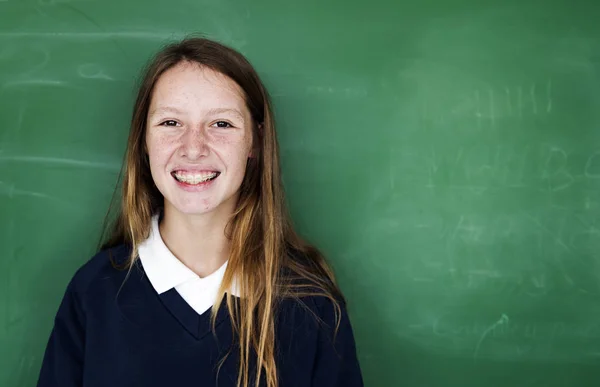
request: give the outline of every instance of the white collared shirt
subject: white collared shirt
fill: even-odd
[[[198,314],[202,314],[210,308],[214,303],[227,266],[227,262],[214,272],[206,277],[200,277],[173,255],[164,242],[160,234],[158,222],[158,214],[152,217],[152,226],[149,238],[142,242],[138,250],[139,257],[149,281],[158,294],[163,294],[174,287],[179,294]],[[232,295],[237,295],[237,291],[233,285]]]

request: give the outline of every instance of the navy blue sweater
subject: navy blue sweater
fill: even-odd
[[[108,252],[104,251],[94,257],[77,272],[69,284],[56,316],[54,325],[46,350],[37,387],[168,387],[235,386],[238,374],[238,345],[225,304],[219,309],[215,334],[211,328],[210,319],[211,309],[199,315],[184,301],[175,289],[159,295],[148,280],[139,261],[132,269],[130,276],[126,279],[127,271],[113,268]],[[335,316],[333,304],[326,297],[308,297],[301,299],[309,310],[293,299],[282,301],[276,313],[276,358],[280,387],[310,386],[345,387],[363,386],[363,382],[356,354],[353,332],[345,309],[342,304],[341,324],[335,336]],[[111,250],[113,260],[124,262],[130,250],[123,246]],[[218,371],[220,361],[231,351]]]

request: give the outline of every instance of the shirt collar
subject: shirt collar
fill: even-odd
[[[161,237],[158,222],[159,216],[155,215],[152,219],[151,231],[149,237],[141,243],[138,249],[139,257],[148,278],[150,282],[159,295],[167,291],[191,280],[202,282],[203,288],[209,288],[216,291],[221,284],[227,266],[227,262],[214,272],[205,277],[201,278],[172,254]],[[237,295],[237,289],[234,283],[232,294]]]

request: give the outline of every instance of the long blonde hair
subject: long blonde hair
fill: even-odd
[[[256,153],[248,162],[237,205],[226,230],[231,242],[231,253],[217,301],[212,311],[213,329],[217,311],[225,296],[232,324],[240,342],[238,386],[250,386],[250,373],[255,372],[255,382],[257,386],[263,374],[268,387],[278,387],[277,366],[275,359],[275,318],[277,305],[284,298],[318,295],[332,299],[338,316],[343,298],[335,282],[333,272],[317,249],[303,241],[294,230],[286,207],[280,171],[279,150],[269,95],[255,70],[245,57],[233,49],[211,40],[195,37],[190,37],[166,47],[157,54],[145,69],[134,106],[124,166],[122,172],[122,195],[114,194],[113,201],[120,198],[121,204],[113,223],[107,220],[112,218],[110,208],[105,223],[105,239],[102,250],[124,243],[132,247],[127,267],[131,268],[137,258],[137,248],[149,235],[152,216],[162,207],[164,199],[152,180],[145,144],[146,122],[154,86],[163,73],[183,61],[189,61],[222,73],[237,83],[244,92],[247,106],[253,118],[253,135]],[[239,299],[225,292],[233,285],[234,277],[239,293]],[[250,370],[250,355],[256,354],[256,370]]]

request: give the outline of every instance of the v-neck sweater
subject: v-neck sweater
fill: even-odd
[[[232,387],[237,385],[239,340],[233,329],[225,303],[219,307],[214,333],[211,324],[212,307],[200,315],[188,304],[174,288],[160,294],[154,289],[138,259],[129,272],[115,268],[113,264],[123,264],[130,253],[130,248],[123,245],[99,253],[78,270],[68,285],[56,317],[46,350],[37,387],[156,387],[161,386],[192,387],[207,386]],[[284,387],[316,386],[321,387],[357,387],[364,386],[357,357],[353,332],[344,303],[341,303],[340,323],[337,332],[335,308],[329,298],[318,296],[281,300],[275,311],[275,360],[277,365],[279,386]],[[255,370],[256,358],[254,354],[250,357],[250,371]]]
[[[169,249],[162,238],[159,227],[159,214],[152,216],[151,231],[149,237],[143,241],[138,249],[139,260],[149,281],[159,295],[169,291],[174,288],[177,292],[198,314],[202,314],[207,310],[212,307],[219,290],[228,262],[226,262],[214,272],[202,278],[177,258]],[[235,283],[229,290],[233,295],[239,296]]]

